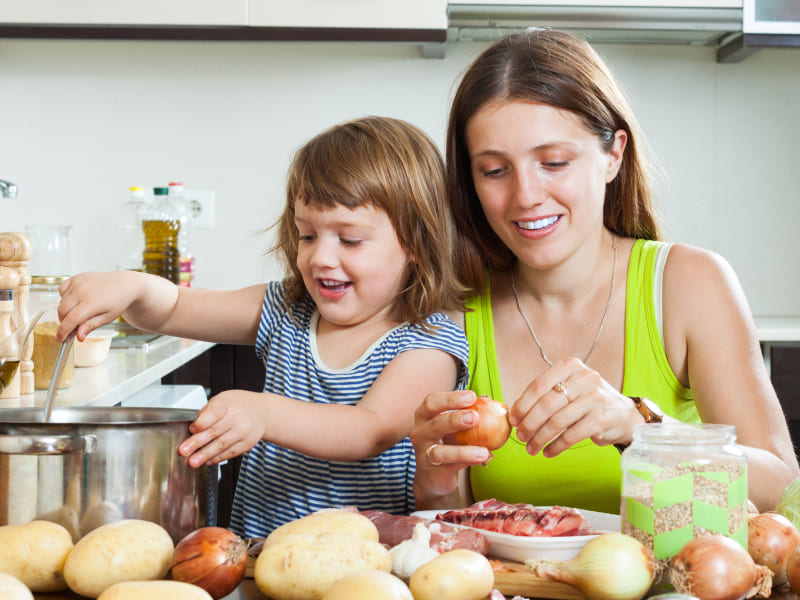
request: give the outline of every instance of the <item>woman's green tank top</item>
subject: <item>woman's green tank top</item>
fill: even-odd
[[[493,452],[494,456],[487,466],[471,467],[470,476],[474,500],[494,498],[510,503],[523,502],[541,506],[560,505],[619,514],[621,490],[620,454],[613,445],[599,447],[587,438],[555,457],[530,456],[514,431],[506,445]],[[625,354],[622,393],[629,396],[646,396],[656,402],[666,414],[683,421],[700,422],[691,392],[680,384],[669,366],[658,327],[657,305],[654,299],[656,272],[656,258],[661,242],[637,240],[632,248],[626,285]],[[465,328],[470,347],[470,388],[479,395],[485,394],[504,402],[495,350],[490,285],[485,293],[470,300],[465,318]]]

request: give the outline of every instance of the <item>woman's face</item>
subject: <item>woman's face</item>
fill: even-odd
[[[545,105],[519,100],[486,104],[468,121],[465,133],[475,188],[490,226],[514,254],[531,266],[544,268],[562,262],[590,237],[602,233],[605,187],[617,174],[626,140],[625,131],[617,131],[611,152],[603,151],[598,137],[586,129],[577,115]]]

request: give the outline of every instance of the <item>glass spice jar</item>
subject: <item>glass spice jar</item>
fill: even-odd
[[[56,338],[57,329],[60,323],[58,316],[57,308],[60,301],[59,286],[69,277],[65,276],[33,276],[31,280],[29,302],[29,309],[33,315],[39,311],[44,311],[42,317],[33,329],[33,361],[34,385],[35,389],[48,389],[52,377],[55,364],[61,344]],[[70,387],[73,381],[74,373],[74,345],[66,358],[62,375],[58,385],[58,389]]]
[[[622,532],[634,537],[653,551],[660,564],[666,564],[690,539],[706,533],[722,534],[735,540],[747,550],[747,515],[748,499],[747,462],[744,453],[736,443],[735,428],[731,425],[687,423],[653,423],[637,425],[634,429],[633,442],[621,456],[622,482],[621,516]]]

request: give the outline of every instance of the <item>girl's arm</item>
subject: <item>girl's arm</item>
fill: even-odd
[[[200,412],[191,430],[193,435],[179,447],[180,454],[189,457],[190,466],[217,463],[246,452],[262,439],[316,458],[337,461],[356,461],[376,455],[392,446],[408,435],[414,422],[414,412],[430,389],[452,389],[457,379],[457,358],[443,351],[432,349],[416,349],[402,352],[390,362],[357,405],[320,404],[301,401],[274,394],[237,391],[225,392],[214,397]]]
[[[233,291],[219,291],[180,287],[161,277],[130,271],[84,273],[71,277],[59,288],[62,297],[59,307],[60,325],[58,335],[61,340],[74,329],[79,340],[83,340],[90,331],[123,315],[126,321],[144,330],[170,335],[230,344],[254,344],[266,286],[262,284]]]
[[[782,491],[800,472],[785,418],[767,372],[758,341],[754,322],[743,291],[731,266],[715,253],[677,243],[671,248],[664,275],[664,333],[668,359],[680,381],[692,390],[701,419],[705,422],[733,424],[736,429],[737,441],[744,449],[748,462],[749,497],[761,511],[774,509]]]

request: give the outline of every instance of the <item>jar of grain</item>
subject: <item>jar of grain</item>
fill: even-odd
[[[61,283],[66,280],[68,276],[33,276],[31,280],[29,303],[30,312],[35,313],[41,310],[44,314],[33,330],[34,342],[32,359],[34,364],[34,389],[48,389],[61,343],[55,338],[59,323],[57,308],[61,298],[58,289]],[[63,372],[57,388],[67,388],[72,384],[74,372],[74,346],[67,355]]]
[[[621,520],[622,532],[632,536],[651,549],[661,564],[666,564],[691,538],[707,533],[722,534],[735,540],[747,550],[747,510],[748,498],[747,463],[745,455],[736,443],[735,428],[730,425],[685,423],[653,423],[637,425],[634,429],[633,442],[621,456],[622,480]]]

